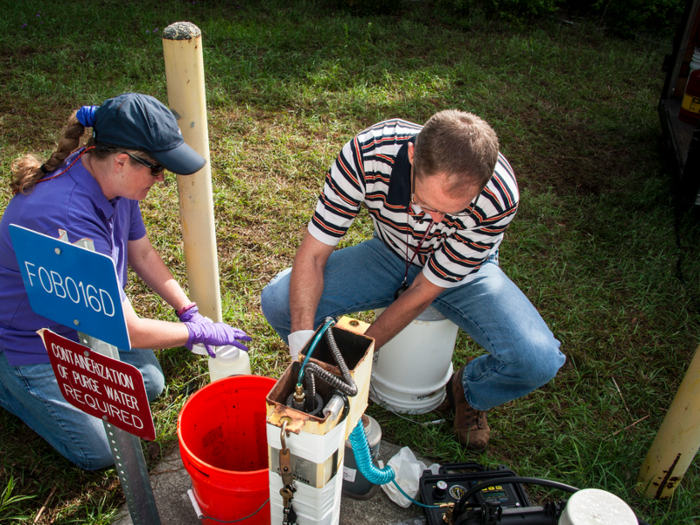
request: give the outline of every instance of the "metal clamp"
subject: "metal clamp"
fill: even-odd
[[[280,437],[281,445],[279,456],[280,474],[282,478],[283,486],[280,490],[280,494],[283,499],[283,525],[292,525],[296,524],[296,514],[293,509],[292,502],[296,489],[294,485],[294,481],[291,466],[291,454],[286,444],[287,426],[289,419],[285,418],[282,422]]]
[[[289,419],[285,418],[282,422],[281,433],[280,435],[281,445],[282,450],[287,449],[286,442],[286,436],[287,432],[286,428],[288,423],[289,423]]]
[[[281,443],[281,447],[279,455],[280,474],[282,478],[283,485],[288,488],[291,488],[293,483],[293,475],[291,467],[291,454],[286,444],[286,428],[288,421],[284,420],[282,424],[280,437]]]

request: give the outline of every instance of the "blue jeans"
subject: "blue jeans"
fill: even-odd
[[[20,418],[69,461],[86,470],[93,470],[108,467],[114,464],[102,421],[79,410],[65,400],[60,390],[50,363],[18,366],[10,366],[4,353],[0,353],[0,406]],[[164,389],[164,375],[153,350],[134,349],[120,352],[120,359],[138,368],[143,376],[149,401],[153,401]]]
[[[483,411],[523,396],[550,381],[565,362],[565,357],[559,350],[560,342],[556,340],[535,308],[523,293],[499,268],[496,253],[477,272],[472,274],[459,286],[447,289],[434,300],[432,306],[456,324],[489,353],[473,360],[466,367],[462,379],[466,399],[472,407]],[[377,237],[354,246],[334,251],[327,262],[324,274],[324,290],[316,313],[315,326],[319,326],[327,316],[335,317],[389,306],[393,301],[394,292],[402,283],[405,270],[405,261],[388,248]],[[263,313],[270,324],[286,342],[290,331],[289,284],[291,269],[287,269],[276,276],[263,290],[261,300]],[[422,268],[411,264],[408,279],[410,284]]]

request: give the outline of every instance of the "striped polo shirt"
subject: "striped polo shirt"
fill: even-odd
[[[410,177],[411,165],[408,159],[408,146],[423,127],[398,118],[379,123],[360,133],[343,147],[337,159],[328,172],[323,190],[308,228],[312,236],[328,246],[336,246],[351,225],[364,202],[372,218],[377,236],[402,259],[410,260],[425,234],[423,242],[413,262],[424,268],[423,273],[433,284],[445,288],[457,286],[480,267],[501,243],[505,230],[517,211],[519,192],[512,168],[500,152],[493,176],[475,201],[473,212],[469,217],[454,217],[446,215],[442,222],[433,225],[425,236],[431,221],[430,215],[410,204],[411,188]]]

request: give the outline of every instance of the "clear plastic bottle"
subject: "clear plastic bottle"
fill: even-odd
[[[219,379],[235,375],[247,374],[251,374],[251,368],[248,353],[232,345],[215,347],[216,358],[208,357],[208,363],[211,383]]]

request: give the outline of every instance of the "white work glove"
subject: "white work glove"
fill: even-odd
[[[288,336],[289,346],[289,351],[292,361],[296,361],[301,350],[312,336],[315,332],[312,330],[299,330],[292,333]]]

